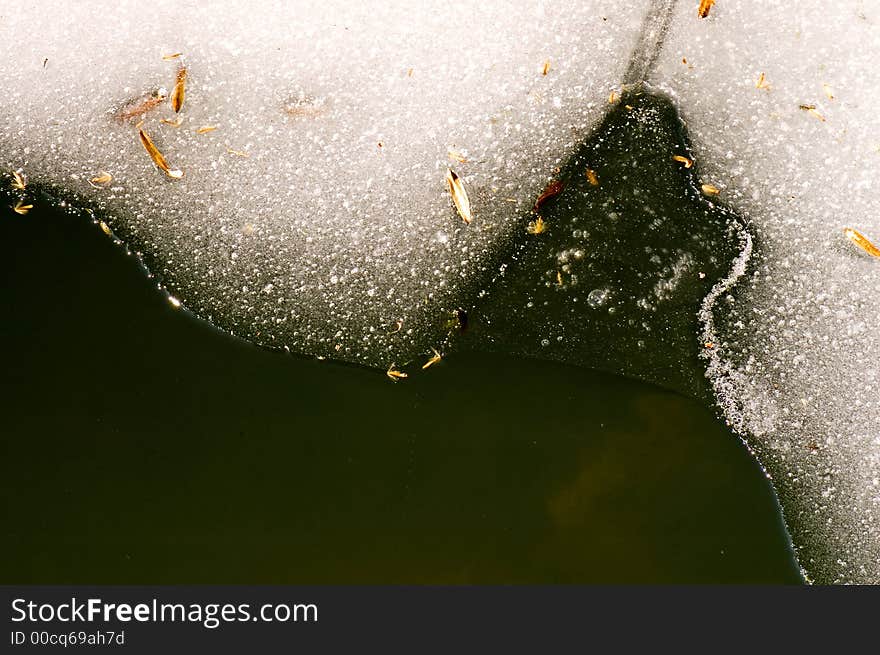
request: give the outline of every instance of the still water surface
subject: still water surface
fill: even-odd
[[[583,368],[500,353],[460,353],[395,385],[378,372],[266,351],[233,338],[169,305],[135,260],[83,219],[38,206],[24,218],[4,209],[0,217],[0,331],[4,354],[0,390],[3,551],[0,582],[141,583],[224,582],[271,583],[708,582],[797,582],[801,581],[771,487],[757,464],[703,403],[644,382]]]

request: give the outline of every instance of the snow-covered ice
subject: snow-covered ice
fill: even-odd
[[[0,102],[0,165],[24,169],[33,181],[50,181],[109,212],[113,230],[140,249],[174,295],[199,314],[256,343],[379,366],[431,345],[465,289],[482,280],[491,250],[517,230],[533,200],[553,174],[553,170],[602,117],[610,91],[618,89],[642,21],[644,6],[626,7],[609,0],[576,3],[466,2],[348,2],[198,3],[166,0],[149,4],[122,1],[104,7],[73,1],[9,5],[0,13],[0,73],[5,98]],[[134,120],[119,122],[111,114],[127,101],[173,85],[180,61],[187,66],[188,81],[180,128],[160,122],[176,118],[167,103],[144,115],[144,129],[183,178],[169,181],[157,171],[139,142]],[[474,222],[466,227],[451,206],[444,177],[448,165],[463,178],[473,206]],[[108,188],[94,189],[88,181],[104,170],[114,177]],[[217,125],[216,131],[197,135],[196,128]],[[181,59],[162,60],[181,51]]]
[[[272,3],[118,2],[105,6],[60,0],[6,4],[0,11],[0,169],[24,169],[32,183],[54,187],[60,195],[102,210],[114,231],[139,249],[176,298],[219,326],[262,344],[379,366],[433,343],[445,318],[490,272],[503,245],[525,225],[528,209],[555,169],[601,119],[610,92],[646,72],[651,85],[672,95],[687,122],[704,177],[751,226],[760,256],[730,290],[725,287],[703,317],[717,345],[706,363],[722,409],[773,477],[804,570],[817,582],[880,582],[880,410],[878,380],[880,263],[849,246],[842,234],[847,225],[880,242],[880,120],[876,62],[880,56],[880,2],[716,2],[708,19],[697,19],[695,2],[402,2],[352,3],[341,0]],[[176,117],[166,103],[145,115],[143,127],[184,178],[168,180],[155,168],[139,142],[135,122],[113,118],[120,105],[161,88],[171,89],[179,62],[185,62],[189,82],[179,128],[160,121]],[[665,20],[642,32],[642,18],[675,6],[660,57],[629,58],[640,34],[663,33]],[[461,175],[471,197],[475,221],[465,226],[449,201],[444,181],[447,165]],[[114,179],[100,189],[88,181],[104,170]]]
[[[801,563],[809,578],[821,582],[880,582],[880,323],[880,261],[853,247],[842,234],[850,226],[880,242],[880,91],[877,63],[880,58],[880,2],[830,3],[819,1],[718,2],[707,20],[698,19],[689,3],[679,2],[658,68],[650,80],[674,96],[687,123],[705,178],[722,190],[721,198],[749,221],[761,255],[732,293],[720,294],[713,310],[718,347],[712,350],[709,370],[721,407],[773,477]]]

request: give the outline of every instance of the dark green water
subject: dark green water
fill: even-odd
[[[642,286],[655,284],[649,270],[680,259],[683,233],[705,235],[686,248],[709,278],[724,267],[724,218],[692,195],[692,178],[659,161],[684,138],[673,116],[660,116],[653,134],[616,127],[634,119],[621,107],[585,152],[604,180],[596,190],[573,181],[546,213],[552,228],[536,246],[525,240],[496,295],[477,305],[460,352],[396,385],[378,372],[268,352],[227,336],[166,302],[137,263],[87,220],[38,205],[28,216],[0,213],[0,335],[4,348],[0,398],[2,430],[3,549],[0,582],[264,582],[486,583],[491,582],[800,582],[800,578],[769,482],[739,441],[720,424],[707,404],[648,383],[584,367],[591,365],[625,372],[704,396],[691,325],[703,287],[714,279],[685,279],[668,307],[659,305],[643,320],[651,329],[629,325]],[[617,201],[615,243],[602,219],[591,221],[589,239],[608,238],[609,249],[583,258],[586,291],[601,282],[616,290],[598,320],[569,288],[530,283],[553,271],[545,262],[576,236],[571,231],[607,201]],[[667,223],[642,223],[646,196],[615,192],[607,180],[621,177],[619,166],[630,166]],[[563,329],[572,340],[537,346],[551,329]],[[538,300],[544,311],[531,320],[525,304]],[[578,364],[535,360],[529,354]]]

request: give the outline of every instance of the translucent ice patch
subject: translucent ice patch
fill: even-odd
[[[527,219],[526,212],[555,169],[603,115],[609,93],[620,85],[647,5],[603,0],[564,3],[347,1],[251,3],[120,2],[99,6],[65,0],[53,3],[22,3],[6,8],[0,21],[0,166],[24,170],[31,180],[99,210],[113,231],[142,252],[148,265],[188,307],[222,327],[261,344],[380,366],[439,337],[451,311],[482,286],[499,248]],[[444,179],[450,166],[466,184],[474,221],[466,226],[451,204]],[[148,155],[137,132],[141,128],[180,179],[163,175]],[[187,70],[181,112],[173,111],[171,100],[181,67]]]
[[[705,182],[718,188],[722,199],[750,221],[761,258],[739,262],[738,274],[748,265],[737,286],[720,285],[707,303],[705,339],[717,342],[708,352],[710,375],[727,418],[745,437],[774,479],[803,568],[813,580],[824,582],[880,582],[880,410],[877,354],[880,349],[880,261],[852,244],[843,233],[848,226],[880,242],[880,88],[877,84],[877,62],[880,57],[880,2],[831,3],[811,1],[717,2],[708,19],[699,19],[691,3],[679,3],[658,69],[651,79],[677,99],[693,140]]]

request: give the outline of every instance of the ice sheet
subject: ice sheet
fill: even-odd
[[[818,582],[880,582],[880,404],[877,356],[880,349],[880,261],[851,246],[842,231],[851,226],[880,243],[880,122],[877,62],[880,57],[880,2],[829,3],[813,0],[804,2],[717,2],[708,19],[700,20],[690,3],[680,3],[653,81],[675,97],[687,122],[705,180],[721,189],[720,199],[750,221],[760,258],[752,261],[734,289],[719,288],[704,339],[717,342],[709,354],[709,372],[727,419],[742,433],[774,479],[802,565],[809,577]]]
[[[53,3],[20,3],[0,11],[0,165],[6,169],[23,168],[33,182],[51,182],[110,213],[113,231],[144,253],[148,264],[186,306],[226,329],[262,344],[382,367],[440,339],[451,312],[488,277],[494,252],[528,220],[527,211],[555,168],[602,116],[610,91],[619,86],[647,4],[590,1],[586,3],[342,1],[253,3],[121,2],[101,6],[64,0]],[[144,129],[183,178],[168,180],[150,162],[132,121],[119,122],[111,114],[127,101],[164,86],[170,92],[181,60],[188,69],[187,94],[178,129],[159,121],[175,118],[167,103],[145,115]],[[444,178],[449,165],[463,178],[473,206],[474,223],[465,226],[450,202]],[[103,170],[114,176],[107,188],[95,189],[87,182]],[[216,131],[197,135],[196,128],[217,125]],[[182,59],[162,60],[181,51]]]

